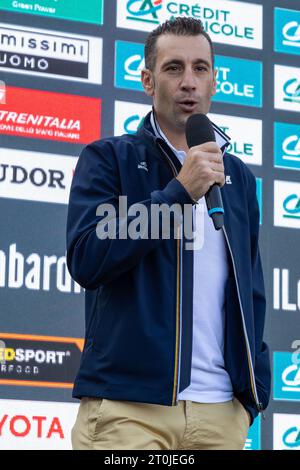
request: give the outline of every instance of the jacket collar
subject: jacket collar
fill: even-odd
[[[151,114],[153,113],[154,118],[154,122],[156,122],[155,118],[154,107],[147,115],[146,115],[144,119],[143,124],[137,132],[138,135],[146,137],[154,142],[161,143],[166,143],[162,136],[159,136],[159,132],[155,132],[151,123]],[[224,132],[214,123],[211,121],[215,133],[216,141],[221,149],[223,154],[225,153],[226,149],[230,144],[231,138]]]

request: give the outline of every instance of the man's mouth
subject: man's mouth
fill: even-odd
[[[188,112],[194,111],[198,103],[197,102],[193,100],[190,100],[186,99],[188,100],[184,100],[176,103],[178,104],[178,105],[183,111]]]

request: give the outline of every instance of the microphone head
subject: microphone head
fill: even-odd
[[[202,114],[192,114],[188,119],[186,123],[186,137],[187,143],[189,148],[195,146],[200,145],[206,142],[215,141],[215,135],[213,127],[209,119],[206,115]]]

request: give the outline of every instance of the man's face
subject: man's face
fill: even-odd
[[[156,47],[157,53],[155,68],[153,72],[146,70],[142,71],[142,82],[147,95],[153,97],[153,104],[161,125],[169,129],[183,130],[189,116],[196,113],[208,114],[211,98],[216,93],[216,78],[212,67],[211,52],[209,43],[203,35],[193,36],[178,36],[170,34],[159,36]]]

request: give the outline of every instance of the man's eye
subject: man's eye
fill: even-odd
[[[206,71],[207,70],[205,66],[199,66],[195,68],[197,69],[195,70],[200,71]]]
[[[167,70],[174,71],[180,70],[179,69],[179,67],[175,65],[173,66],[169,66]]]

